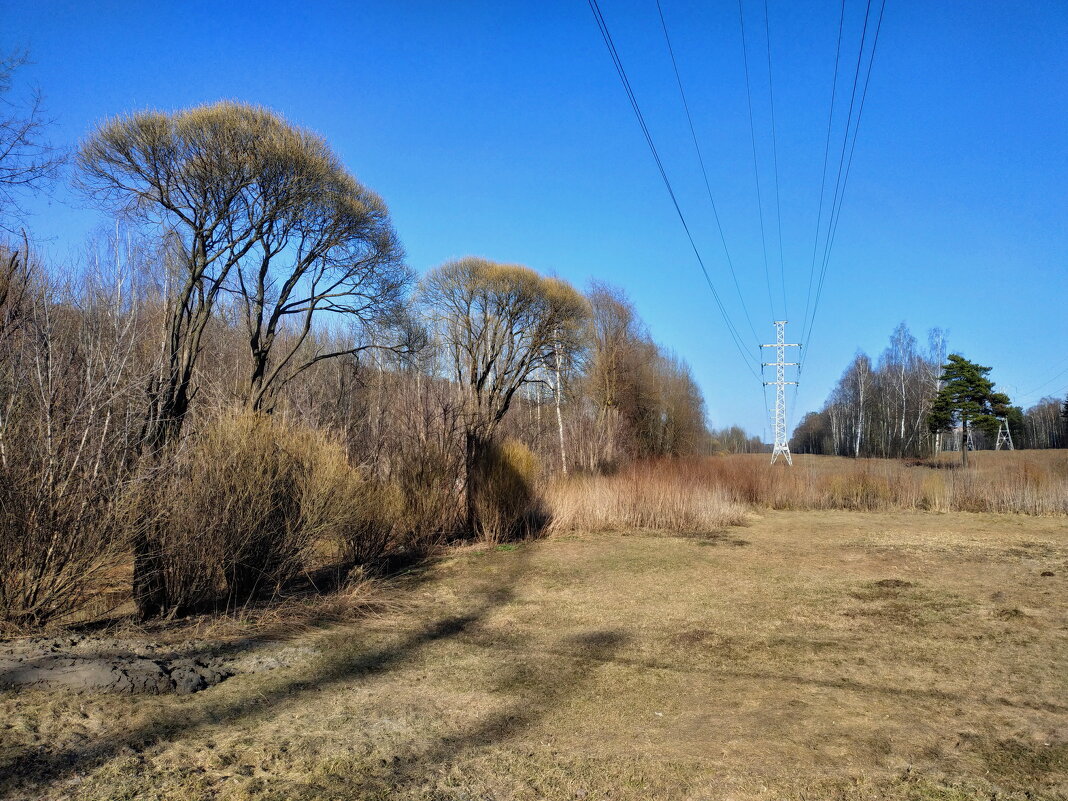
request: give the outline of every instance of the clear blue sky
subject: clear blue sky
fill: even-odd
[[[469,253],[526,264],[584,285],[592,277],[618,284],[630,294],[657,339],[689,361],[704,391],[713,425],[739,423],[758,433],[766,429],[761,391],[727,337],[584,0],[528,2],[151,3],[0,1],[0,48],[28,47],[34,62],[22,75],[40,87],[57,122],[55,141],[74,145],[101,117],[147,107],[172,109],[227,97],[266,105],[327,137],[356,175],[386,198],[413,267],[421,270]],[[877,356],[895,325],[904,319],[922,341],[932,325],[950,330],[950,348],[994,367],[994,380],[1026,404],[1043,394],[1068,391],[1068,354],[1068,6],[1059,0],[1039,2],[889,0],[837,241],[798,399],[801,411],[818,407],[857,348]],[[762,338],[772,336],[760,241],[736,3],[662,0],[745,299]],[[838,12],[836,2],[769,0],[774,67],[787,299],[792,320],[802,317],[812,248]],[[600,1],[686,214],[731,314],[747,330],[725,266],[652,0]],[[50,204],[36,203],[33,229],[55,256],[77,253],[101,216],[61,190]],[[762,4],[745,0],[753,48],[757,125],[764,168],[769,164],[766,67],[761,71]],[[848,0],[847,40],[854,49],[859,0]]]

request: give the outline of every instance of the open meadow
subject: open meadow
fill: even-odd
[[[1064,516],[913,510],[776,509],[730,499],[734,490],[722,485],[699,504],[703,515],[742,513],[728,524],[685,530],[559,528],[541,540],[454,547],[420,568],[331,604],[331,614],[205,622],[203,618],[148,628],[109,628],[109,637],[149,640],[184,657],[235,652],[275,659],[275,669],[241,672],[194,695],[83,693],[27,687],[0,693],[0,790],[5,798],[140,799],[868,799],[1068,799],[1068,526]]]
[[[753,2],[418,3],[184,4],[0,3],[0,701],[0,801],[1068,801],[1068,363],[1065,356],[1067,121],[1066,3]]]

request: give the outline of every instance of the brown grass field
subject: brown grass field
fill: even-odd
[[[645,527],[649,518],[678,530],[704,525],[731,525],[739,519],[740,505],[785,510],[829,510],[886,511],[890,510],[957,511],[1051,515],[1068,515],[1068,452],[1061,450],[972,453],[970,469],[961,469],[959,453],[945,452],[935,458],[901,460],[795,455],[793,468],[770,469],[766,453],[637,463],[612,476],[582,478],[556,484],[549,493],[557,528]]]
[[[24,799],[415,799],[450,801],[552,799],[897,799],[913,801],[1068,799],[1068,524],[1064,516],[916,511],[781,510],[753,505],[745,525],[670,534],[663,531],[557,531],[546,539],[513,545],[463,547],[380,589],[359,614],[333,614],[318,626],[218,627],[208,634],[185,623],[155,637],[228,639],[242,649],[266,648],[279,639],[318,646],[320,653],[291,668],[235,677],[191,696],[115,696],[22,690],[0,693],[0,797]]]

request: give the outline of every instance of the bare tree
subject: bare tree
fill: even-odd
[[[517,391],[540,371],[552,369],[559,349],[564,352],[579,348],[582,326],[589,313],[585,299],[566,282],[543,276],[524,266],[501,264],[480,258],[468,257],[439,266],[425,277],[419,293],[449,372],[457,384],[462,400],[465,454],[467,524],[472,533],[476,528],[476,498],[479,488],[479,471],[494,433],[510,407]]]
[[[263,236],[251,253],[239,263],[235,274],[237,301],[248,331],[252,368],[245,401],[253,410],[270,410],[278,389],[310,366],[329,358],[355,354],[372,347],[400,346],[411,343],[403,299],[411,278],[384,202],[345,171],[324,141],[307,135],[303,137],[301,157],[279,166],[292,174],[283,179],[270,179],[288,193],[284,213],[265,227]],[[326,316],[349,327],[348,343],[318,341],[308,348],[314,325]],[[395,335],[384,343],[378,336],[385,328]]]
[[[930,433],[927,421],[938,386],[945,346],[945,335],[938,329],[932,330],[929,355],[922,352],[903,322],[895,328],[889,344],[874,368],[866,354],[859,354],[844,373],[821,411],[807,416],[796,432],[796,449],[800,452],[833,453],[841,455],[894,457],[921,456],[929,452],[931,440],[939,435]]]
[[[332,185],[348,188],[348,201],[338,201],[365,222],[369,216],[353,208],[355,184],[339,177],[336,161],[320,138],[290,125],[269,110],[232,102],[222,102],[172,113],[145,111],[105,121],[82,145],[78,159],[84,188],[99,200],[159,229],[168,243],[167,305],[163,357],[158,374],[149,382],[143,441],[152,454],[178,438],[195,390],[193,382],[208,325],[235,272],[246,258],[300,251],[301,232],[315,224],[301,217],[309,211],[308,195]],[[135,594],[143,615],[159,611],[162,594],[158,568],[141,540],[135,543]],[[328,263],[338,256],[335,239],[327,237],[332,246],[303,256],[308,270],[325,272]],[[305,310],[317,304],[297,289],[307,270],[296,271],[291,284]],[[269,365],[270,343],[252,342],[254,354]],[[265,314],[269,289],[265,279],[260,305],[249,307]],[[320,281],[313,297],[331,294]]]
[[[31,90],[26,99],[10,99],[15,73],[28,62],[25,53],[14,53],[0,59],[0,229],[12,233],[15,229],[14,221],[19,217],[19,195],[26,191],[39,190],[54,179],[65,159],[65,155],[46,140],[46,131],[52,122],[44,110],[42,95],[39,90]]]
[[[146,416],[146,444],[155,451],[178,436],[193,395],[194,370],[203,347],[204,332],[236,266],[258,247],[260,254],[282,252],[290,243],[275,234],[293,224],[294,216],[312,186],[336,167],[320,138],[290,126],[271,111],[238,103],[222,102],[169,114],[149,110],[106,121],[83,144],[78,159],[84,187],[103,202],[159,227],[170,244],[171,257],[165,356],[161,372],[149,389],[149,407]]]
[[[39,624],[65,615],[83,606],[92,581],[116,565],[122,552],[122,527],[114,525],[113,513],[126,471],[126,415],[132,405],[136,382],[137,303],[123,293],[130,277],[122,266],[110,265],[96,271],[85,270],[77,282],[42,276],[40,268],[21,272],[16,327],[0,340],[0,619]]]
[[[625,454],[636,455],[639,450],[641,410],[649,406],[647,389],[641,379],[646,370],[650,344],[648,334],[633,305],[621,289],[599,282],[593,282],[588,293],[592,311],[589,336],[590,350],[586,374],[586,391],[596,410],[594,433],[600,444],[597,466],[612,465]]]

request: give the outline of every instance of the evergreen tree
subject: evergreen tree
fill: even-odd
[[[957,354],[951,354],[943,368],[941,379],[942,385],[935,399],[927,420],[931,432],[952,430],[958,423],[962,429],[961,449],[963,466],[967,467],[968,438],[969,426],[975,426],[994,436],[1000,424],[1000,419],[1008,413],[1010,400],[1006,394],[994,391],[994,383],[986,377],[992,368],[978,365]]]

